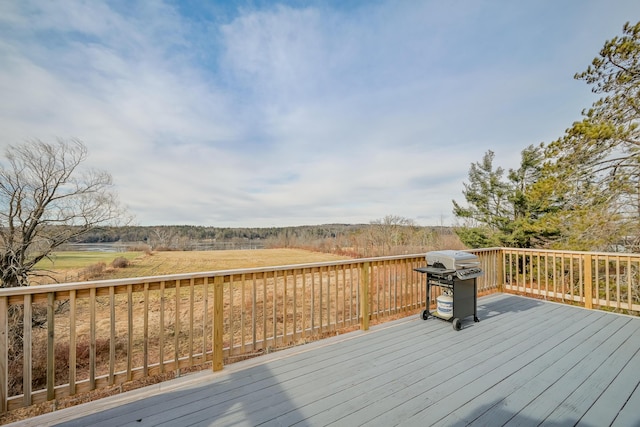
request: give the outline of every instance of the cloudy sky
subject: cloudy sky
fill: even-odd
[[[229,227],[260,227],[336,223],[367,223],[390,214],[412,219],[421,225],[454,225],[451,199],[463,201],[462,190],[471,162],[479,161],[488,149],[496,152],[496,166],[517,167],[520,153],[527,145],[556,140],[595,98],[587,84],[572,77],[587,67],[607,40],[621,33],[623,23],[640,21],[639,0],[460,0],[210,1],[0,0],[0,149],[31,139],[80,138],[89,148],[88,166],[104,169],[113,175],[118,195],[140,225],[181,224]]]

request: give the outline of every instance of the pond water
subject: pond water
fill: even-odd
[[[123,252],[140,249],[149,246],[144,242],[113,242],[111,243],[68,243],[60,247],[58,250],[63,251],[81,251],[104,252]],[[189,244],[185,250],[195,250],[199,251],[218,250],[240,250],[263,249],[265,245],[260,241],[243,241],[245,242],[223,241],[214,242],[208,241],[198,242],[196,241]]]
[[[133,247],[139,247],[141,246],[133,242],[129,243],[116,242],[112,243],[66,243],[57,250],[68,251],[80,251],[103,252],[125,252],[129,250]]]

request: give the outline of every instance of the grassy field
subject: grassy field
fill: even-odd
[[[63,251],[54,253],[50,259],[43,259],[35,266],[39,269],[54,270],[66,270],[71,269],[78,270],[103,261],[106,264],[110,264],[115,258],[122,257],[131,260],[139,257],[143,254],[140,252],[100,252],[78,251]]]
[[[113,279],[162,275],[270,266],[276,266],[349,259],[348,257],[299,249],[260,249],[256,250],[193,251],[157,252],[149,254],[141,252],[121,252],[117,253],[95,252],[58,252],[49,260],[43,260],[37,268],[53,271],[53,275],[58,282],[70,282],[99,279]],[[125,268],[111,268],[111,263],[118,257],[128,258],[130,264]],[[94,268],[103,262],[104,269]],[[53,283],[52,279],[40,283]]]

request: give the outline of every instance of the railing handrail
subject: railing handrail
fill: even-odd
[[[245,274],[268,273],[276,271],[286,271],[334,266],[340,266],[373,262],[401,260],[424,257],[424,254],[409,254],[407,255],[399,255],[379,257],[359,258],[344,260],[327,261],[307,263],[271,266],[205,271],[163,275],[147,276],[117,279],[93,280],[78,282],[72,282],[53,284],[42,284],[29,286],[6,288],[0,288],[0,297],[7,296],[15,296],[27,294],[37,294],[94,288],[100,288],[129,285],[138,285],[146,283],[169,282],[179,280],[199,279],[207,277],[232,276]]]
[[[25,287],[0,288],[0,297],[22,295],[26,293],[37,294],[94,288],[101,288],[114,286],[133,285],[154,282],[184,280],[196,278],[262,273],[278,271],[325,267],[339,265],[361,264],[367,262],[374,262],[398,260],[424,257],[425,253],[363,258],[295,264],[235,269],[215,270],[164,275],[146,276],[118,279],[94,280],[53,284],[36,285]],[[640,257],[640,253],[602,252],[544,249],[497,247],[490,248],[469,249],[463,250],[479,254],[498,251],[511,252],[523,252],[582,255],[589,254],[593,256]]]
[[[631,257],[640,257],[640,253],[613,252],[593,251],[560,250],[552,249],[519,248],[499,247],[501,248],[495,248],[503,251],[507,251],[512,252],[517,251],[526,252],[549,253],[559,253],[577,255],[584,255],[589,254],[593,256],[608,256]]]

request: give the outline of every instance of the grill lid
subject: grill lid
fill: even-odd
[[[448,270],[479,269],[480,265],[480,259],[475,255],[464,251],[448,250],[444,250],[440,251],[432,251],[426,253],[426,257],[427,265],[436,268],[440,268]]]

